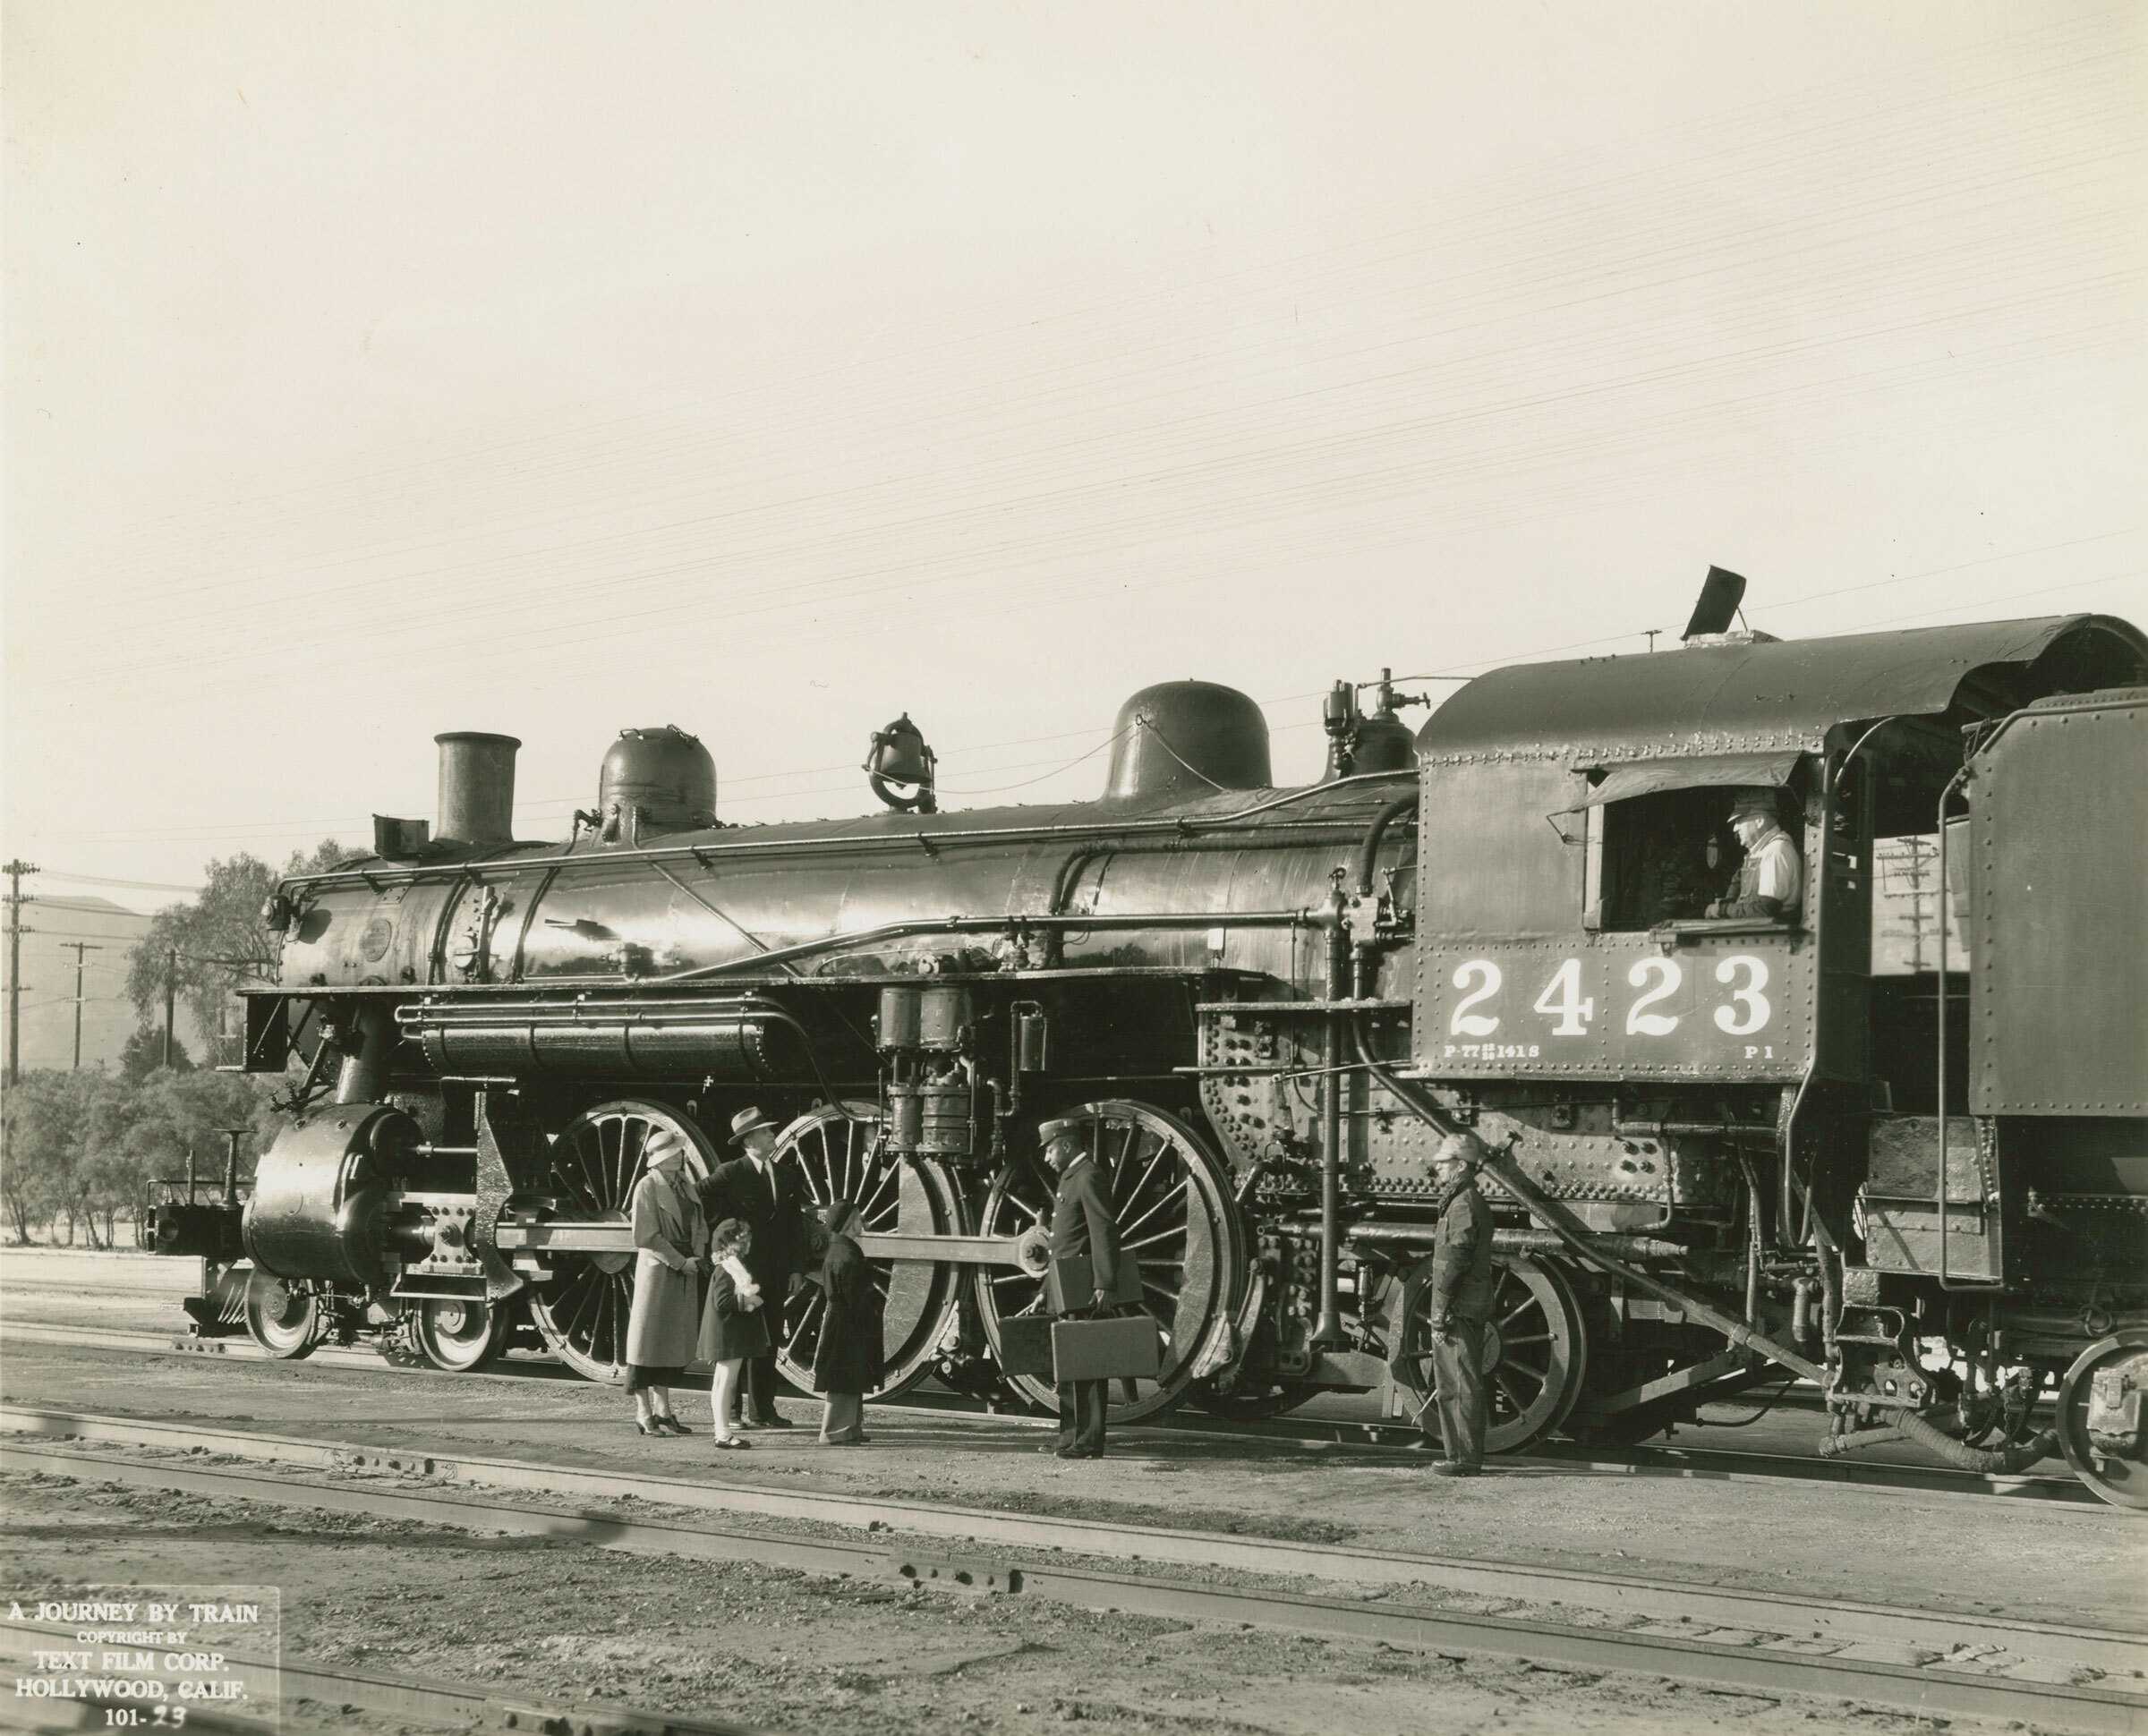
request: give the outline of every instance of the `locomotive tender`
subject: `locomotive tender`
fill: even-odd
[[[1391,1414],[1421,1415],[1429,1394],[1428,1153],[1463,1128],[1487,1145],[1501,1288],[1487,1347],[1496,1451],[1547,1435],[1640,1438],[1724,1394],[1801,1375],[1824,1387],[1830,1451],[1905,1436],[1967,1468],[2017,1469],[2053,1445],[2109,1501],[2148,1505],[2148,637],[2114,617],[2076,616],[1799,642],[1693,631],[1677,651],[1507,667],[1462,685],[1411,740],[1386,684],[1370,718],[1338,686],[1328,776],[1307,788],[1274,788],[1264,718],[1244,695],[1192,680],[1145,689],[1124,706],[1097,802],[940,813],[922,741],[907,718],[874,737],[874,788],[897,810],[850,821],[733,827],[718,821],[711,756],[678,729],[624,731],[565,843],[512,839],[513,738],[442,735],[439,824],[379,819],[374,855],[280,885],[281,983],[249,992],[247,1068],[306,1073],[245,1203],[167,1204],[154,1227],[159,1247],[209,1255],[260,1341],[284,1355],[365,1333],[448,1368],[473,1366],[522,1330],[592,1379],[618,1373],[634,1262],[623,1209],[651,1132],[678,1130],[702,1170],[736,1108],[769,1106],[814,1197],[857,1200],[886,1307],[890,1391],[926,1378],[1050,1407],[1049,1380],[999,1367],[1006,1321],[1041,1306],[1042,1120],[1087,1118],[1164,1344],[1158,1378],[1114,1388],[1125,1421],[1184,1400],[1230,1416],[1274,1415],[1326,1388],[1378,1391]],[[1725,822],[1734,792],[1772,788],[1804,864],[1803,904],[1780,921],[1702,916],[1735,864]],[[1905,839],[1939,860],[1937,950],[1885,961],[1874,943],[1876,861]],[[810,1366],[818,1304],[809,1289],[787,1322],[786,1367]]]

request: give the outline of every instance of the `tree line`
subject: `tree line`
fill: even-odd
[[[244,1028],[237,991],[276,981],[283,934],[264,921],[264,907],[280,872],[243,852],[207,864],[202,892],[193,900],[159,911],[130,956],[128,990],[141,1024],[126,1042],[117,1068],[26,1070],[1,1103],[8,1162],[0,1170],[0,1210],[6,1236],[20,1245],[42,1231],[93,1247],[115,1247],[122,1226],[158,1194],[158,1183],[183,1177],[190,1152],[206,1187],[221,1187],[228,1145],[224,1130],[239,1128],[240,1180],[250,1181],[255,1155],[273,1136],[279,1116],[271,1104],[285,1081],[213,1070],[242,1060]],[[167,1067],[162,1024],[168,983],[204,1035],[209,1067],[200,1068],[175,1040]],[[350,857],[349,850],[329,839],[312,850],[293,853],[280,874],[318,872]]]

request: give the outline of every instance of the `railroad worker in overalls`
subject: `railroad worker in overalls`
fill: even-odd
[[[1732,829],[1744,854],[1731,896],[1706,906],[1706,918],[1759,917],[1772,921],[1794,922],[1802,903],[1803,863],[1797,846],[1780,824],[1776,791],[1765,787],[1741,788],[1733,804],[1730,819]]]
[[[1434,1470],[1443,1476],[1474,1476],[1482,1472],[1488,1406],[1482,1365],[1486,1326],[1494,1295],[1493,1224],[1489,1209],[1476,1186],[1477,1170],[1487,1153],[1475,1136],[1461,1131],[1445,1137],[1431,1157],[1439,1214],[1428,1281],[1428,1327],[1437,1416],[1445,1454]]]
[[[1090,1150],[1090,1123],[1070,1117],[1046,1122],[1039,1129],[1047,1164],[1057,1172],[1058,1181],[1050,1214],[1052,1285],[1055,1310],[1063,1317],[1111,1306],[1117,1287],[1121,1247],[1105,1179]],[[1100,1379],[1058,1383],[1059,1436],[1056,1447],[1044,1448],[1062,1459],[1101,1458],[1104,1451],[1108,1383]],[[1088,1294],[1067,1294],[1060,1281],[1063,1261],[1087,1260],[1091,1276]]]

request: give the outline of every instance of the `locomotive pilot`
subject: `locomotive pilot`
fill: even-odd
[[[1772,921],[1794,922],[1801,906],[1803,871],[1799,848],[1780,825],[1774,790],[1764,787],[1740,789],[1731,808],[1730,825],[1744,854],[1731,896],[1708,905],[1703,914],[1708,918],[1759,917]]]
[[[1481,1474],[1489,1408],[1483,1368],[1485,1331],[1494,1296],[1493,1225],[1490,1212],[1476,1185],[1477,1170],[1487,1153],[1475,1136],[1462,1131],[1445,1137],[1430,1159],[1439,1214],[1429,1272],[1428,1325],[1437,1417],[1444,1455],[1434,1469],[1439,1476],[1463,1476]]]
[[[1059,1177],[1049,1220],[1057,1311],[1064,1316],[1091,1306],[1101,1312],[1111,1305],[1118,1286],[1121,1249],[1118,1228],[1104,1178],[1090,1151],[1090,1123],[1071,1118],[1046,1121],[1039,1129],[1047,1163]],[[1108,1383],[1096,1379],[1059,1383],[1057,1390],[1060,1426],[1057,1445],[1047,1449],[1064,1459],[1104,1457]],[[1070,1261],[1084,1261],[1090,1277],[1090,1294],[1069,1294],[1061,1277]]]

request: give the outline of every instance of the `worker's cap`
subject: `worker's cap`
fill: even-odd
[[[747,1133],[763,1128],[772,1128],[779,1125],[772,1118],[767,1117],[757,1105],[737,1111],[731,1119],[730,1144],[739,1144]]]
[[[1779,818],[1777,791],[1771,787],[1746,787],[1736,790],[1730,811],[1730,818],[1735,819],[1749,814],[1773,819]]]
[[[1084,1117],[1065,1117],[1049,1120],[1040,1126],[1038,1132],[1040,1143],[1048,1146],[1053,1140],[1065,1136],[1085,1135],[1089,1124]]]
[[[1434,1163],[1459,1162],[1474,1170],[1481,1166],[1488,1155],[1487,1148],[1473,1134],[1462,1131],[1447,1135],[1431,1154],[1430,1162]]]

